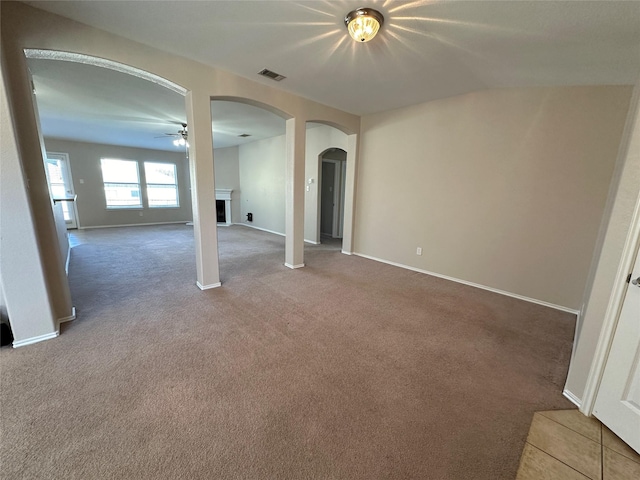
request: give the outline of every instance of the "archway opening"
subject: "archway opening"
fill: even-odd
[[[343,253],[351,254],[353,237],[352,232],[355,182],[356,146],[356,135],[347,133],[333,125],[329,125],[323,122],[307,122],[306,143],[305,184],[305,243],[313,244],[329,243],[340,246]]]
[[[193,284],[194,274],[193,228],[186,226],[192,220],[191,183],[189,164],[184,146],[174,146],[173,141],[186,120],[185,89],[155,75],[102,59],[62,52],[26,51],[26,56],[33,83],[43,150],[44,170],[48,177],[61,254],[66,257],[74,305],[86,312],[105,304],[104,292],[113,292],[106,301],[125,301],[142,286],[169,279],[179,285]],[[180,268],[166,269],[155,260],[166,255]],[[76,214],[60,223],[58,209],[68,200],[67,213]],[[173,240],[175,248],[160,249]],[[72,198],[62,198],[60,187]]]
[[[257,104],[244,99],[226,97],[222,98],[214,97],[211,101],[218,242],[221,281],[225,282],[234,276],[263,274],[282,265],[285,254],[286,218],[285,204],[286,200],[286,115],[265,105]]]

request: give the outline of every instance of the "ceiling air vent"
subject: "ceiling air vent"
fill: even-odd
[[[282,75],[267,69],[262,69],[258,74],[266,77],[276,81],[280,81],[286,78],[286,77]]]
[[[238,135],[238,137],[247,138],[245,137],[249,137],[252,135],[245,133]]]

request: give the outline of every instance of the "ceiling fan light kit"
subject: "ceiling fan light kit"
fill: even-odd
[[[188,138],[187,127],[187,123],[181,123],[182,127],[177,133],[165,133],[166,136],[170,136],[179,137],[173,140],[173,145],[177,147],[188,146],[187,140]]]
[[[356,41],[360,43],[368,42],[374,38],[382,25],[383,25],[384,19],[383,15],[378,11],[370,8],[359,8],[348,13],[345,17],[344,21],[351,37]]]

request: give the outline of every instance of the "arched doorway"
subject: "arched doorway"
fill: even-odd
[[[286,178],[286,121],[282,114],[264,106],[251,103],[243,99],[215,98],[211,98],[211,114],[212,122],[219,261],[221,282],[243,275],[260,275],[282,266],[285,254]]]
[[[314,244],[325,243],[330,238],[336,243],[340,243],[342,253],[351,254],[353,250],[353,222],[355,198],[355,175],[357,159],[357,135],[344,130],[336,125],[317,121],[307,122],[306,147],[305,229],[304,233],[305,243]],[[325,189],[325,221],[333,226],[322,228],[322,189]],[[324,169],[326,174],[331,176],[331,180],[323,182],[323,159],[327,164]],[[326,208],[336,208],[334,213],[328,212]],[[327,195],[332,196],[336,196],[330,202]],[[323,243],[321,233],[325,234]],[[336,240],[342,239],[342,243]]]

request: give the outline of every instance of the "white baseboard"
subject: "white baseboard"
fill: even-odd
[[[78,229],[110,228],[123,227],[147,226],[159,225],[182,224],[187,224],[190,222],[184,221],[173,221],[169,222],[162,222],[144,223],[126,224],[108,225],[86,226],[78,227]]]
[[[581,407],[582,403],[581,399],[565,388],[563,391],[563,396],[566,398],[579,408]]]
[[[196,282],[196,284],[200,290],[206,290],[216,288],[221,286],[222,285],[221,282],[216,283],[207,285],[203,285],[198,282]]]
[[[59,333],[56,329],[56,331],[50,333],[13,342],[12,344],[13,348],[17,348],[37,343],[54,338],[59,337]]]
[[[281,236],[286,237],[286,234],[284,233],[279,232],[252,225],[245,223],[234,223],[229,225],[238,225],[247,227],[273,234]],[[320,245],[321,243],[322,242],[317,242],[312,240],[304,239],[304,242],[310,244],[316,245]],[[223,224],[217,224],[220,225],[225,225]]]
[[[239,225],[255,229],[269,233],[270,233],[281,236],[287,236],[283,233],[259,227],[245,223],[235,223],[232,225]]]
[[[305,265],[304,263],[300,264],[294,265],[287,263],[284,264],[284,265],[289,268],[292,269],[296,269],[304,267]]]
[[[71,252],[71,246],[69,241],[68,234],[67,235],[67,240],[68,246],[66,259],[65,266],[65,272],[68,277],[69,271],[70,260]]]
[[[62,323],[63,323],[75,320],[76,318],[76,309],[73,305],[71,315],[61,318],[57,320],[58,325]]]
[[[345,251],[346,250],[341,250],[341,253],[347,255],[353,255],[353,252]]]
[[[536,304],[573,314],[577,316],[580,312],[577,310],[528,297],[475,283],[452,277],[421,269],[398,263],[382,259],[357,252],[353,252],[354,255],[387,264],[440,278],[458,283],[463,284],[488,291]]]

